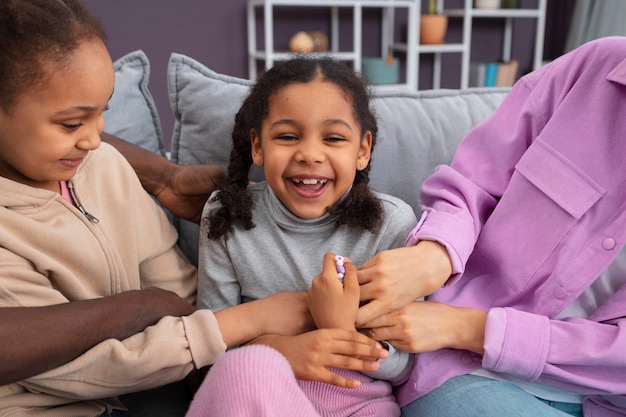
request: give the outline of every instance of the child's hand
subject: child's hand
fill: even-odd
[[[264,335],[250,342],[252,344],[263,344],[274,348],[286,357],[290,364],[297,379],[319,381],[346,388],[356,388],[360,386],[360,381],[353,379],[348,379],[332,372],[332,368],[344,369],[358,371],[376,371],[380,366],[378,359],[384,359],[388,357],[388,352],[377,342],[358,332],[339,329],[320,329],[294,336]]]
[[[308,291],[308,303],[311,314],[318,328],[340,328],[354,331],[356,316],[359,306],[360,291],[355,266],[346,258],[344,265],[346,271],[343,284],[339,281],[335,259],[335,255],[327,252],[324,257],[323,270],[313,281]]]

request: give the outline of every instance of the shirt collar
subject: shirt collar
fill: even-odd
[[[622,84],[622,85],[626,85],[626,59],[624,59],[607,75],[607,80]]]

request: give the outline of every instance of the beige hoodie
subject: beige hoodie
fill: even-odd
[[[95,223],[62,198],[60,194],[31,187],[0,177],[0,272],[0,306],[39,306],[106,296],[129,290],[155,286],[173,291],[195,304],[197,277],[195,268],[188,263],[176,245],[177,233],[162,210],[144,190],[130,165],[114,148],[104,142],[99,149],[90,153],[71,181],[79,204],[99,221]],[[193,369],[213,363],[226,349],[213,314],[206,309],[183,318],[165,317],[155,325],[123,341],[111,340],[104,341],[70,363],[19,383],[0,386],[0,416],[94,416],[119,405],[115,395],[151,388],[182,379]]]

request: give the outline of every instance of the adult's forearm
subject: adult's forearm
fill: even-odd
[[[175,164],[164,157],[160,155],[142,148],[110,134],[103,132],[101,135],[102,140],[114,146],[128,160],[140,179],[143,186],[149,194],[156,195],[163,186],[168,182],[164,179],[167,178],[175,168]]]
[[[203,164],[187,165],[176,164],[161,155],[148,151],[117,137],[104,133],[101,138],[110,144],[123,154],[135,171],[145,190],[158,199],[159,203],[175,216],[192,222],[199,223],[204,205],[209,197],[226,179],[225,171],[220,166]]]
[[[60,366],[72,360],[100,342],[111,338],[122,340],[144,330],[166,315],[189,315],[196,309],[172,292],[154,288],[142,290],[129,291],[113,296],[98,299],[79,301],[44,307],[0,307],[0,358],[0,385],[18,381]]]

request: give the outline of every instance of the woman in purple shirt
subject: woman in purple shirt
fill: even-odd
[[[423,184],[422,205],[425,213],[404,248],[382,252],[358,270],[362,301],[371,301],[360,309],[356,323],[377,340],[388,340],[399,349],[416,353],[413,370],[397,388],[396,395],[406,417],[471,416],[576,416],[610,417],[626,415],[626,252],[623,248],[626,236],[626,37],[612,37],[590,42],[519,80],[495,114],[468,134],[460,145],[451,166],[442,166]],[[309,416],[294,395],[270,396],[272,392],[289,393],[293,377],[288,375],[288,364],[269,351],[257,353],[240,349],[241,357],[229,358],[228,354],[206,382],[227,376],[231,383],[214,393],[212,400],[223,403],[237,397],[238,415],[263,415],[259,410],[272,408],[276,415]],[[264,384],[258,395],[248,391],[255,374]],[[281,377],[263,378],[262,373],[281,370]],[[412,300],[430,294],[425,303]],[[247,407],[257,395],[256,408]]]
[[[359,319],[375,339],[392,341],[400,349],[417,353],[413,371],[396,391],[404,416],[609,416],[626,415],[626,252],[623,248],[626,236],[626,37],[612,37],[591,42],[520,79],[493,116],[468,134],[459,147],[451,166],[442,166],[423,184],[421,200],[425,215],[408,240],[408,247],[373,259],[359,273],[360,283],[370,282],[382,266],[398,265],[385,298],[378,297],[378,305],[362,307]],[[371,298],[373,284],[361,286],[363,299]],[[408,300],[434,292],[425,303],[413,303]],[[386,302],[401,293],[405,301]]]

